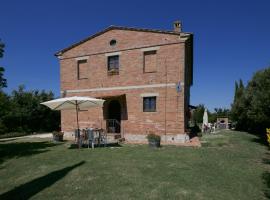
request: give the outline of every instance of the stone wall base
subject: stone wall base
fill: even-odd
[[[162,135],[161,138],[161,144],[167,144],[185,146],[193,146],[200,147],[201,145],[199,140],[197,137],[190,139],[188,135],[186,134],[177,134],[173,135]],[[125,143],[136,144],[148,144],[148,141],[145,134],[129,134],[125,133],[124,138]],[[74,140],[75,138],[74,132],[65,132],[64,135],[64,139],[67,140]],[[108,138],[109,141],[107,142],[110,142],[110,139]]]
[[[161,138],[161,143],[164,144],[172,144],[185,143],[189,141],[189,136],[186,134],[178,134],[174,135],[162,135]],[[143,134],[139,135],[140,134],[127,134],[125,133],[124,137],[126,142],[131,143],[148,143],[148,141],[146,137],[148,135]]]
[[[186,134],[178,134],[174,135],[162,135],[161,138],[161,143],[185,143],[189,141],[189,136]],[[126,142],[131,143],[146,143],[148,142],[146,136],[148,135],[142,134],[129,134],[125,133],[124,136]],[[64,139],[67,140],[74,140],[75,137],[74,132],[64,132]]]
[[[75,132],[64,132],[64,140],[75,140]]]

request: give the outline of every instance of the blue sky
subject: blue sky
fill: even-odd
[[[9,0],[2,0],[0,4],[1,8],[0,17],[0,37],[6,45],[4,58],[0,60],[0,65],[5,67],[6,71],[5,76],[8,80],[7,93],[17,88],[19,84],[24,84],[27,89],[42,89],[51,90],[59,97],[59,65],[54,53],[67,46],[112,25],[171,30],[173,21],[180,19],[183,23],[183,31],[194,33],[194,84],[191,90],[191,104],[196,105],[203,102],[210,110],[216,107],[230,107],[233,97],[235,80],[242,78],[246,83],[257,70],[270,66],[270,1],[259,0],[255,1],[207,1],[194,0],[184,1],[179,0],[175,1],[147,1],[143,0],[129,1],[103,1],[71,0],[67,1],[61,0],[32,1],[28,0],[21,1]]]

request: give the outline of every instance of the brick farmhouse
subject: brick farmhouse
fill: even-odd
[[[188,142],[188,137],[186,133],[189,112],[188,108],[190,99],[190,90],[193,80],[193,34],[182,32],[181,23],[178,21],[174,23],[174,29],[170,31],[112,26],[62,50],[56,53],[60,63],[61,85],[61,94],[63,97],[74,96],[86,96],[105,99],[104,108],[92,108],[88,110],[80,110],[79,115],[80,128],[95,127],[100,127],[106,129],[109,135],[118,134],[128,142],[135,143],[142,143],[146,142],[146,134],[153,133],[160,135],[162,143],[169,143],[176,144]],[[61,111],[61,127],[67,137],[71,137],[76,127],[75,111],[71,110]]]

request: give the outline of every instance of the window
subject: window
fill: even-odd
[[[115,74],[119,74],[119,55],[115,55],[113,56],[108,56],[108,73],[112,75]]]
[[[78,80],[85,79],[87,79],[88,72],[87,71],[87,60],[78,60],[77,63],[77,76]]]
[[[155,112],[156,110],[156,97],[143,97],[143,112]]]
[[[144,73],[156,72],[157,60],[156,56],[156,52],[155,50],[153,51],[148,51],[144,52]]]
[[[117,40],[113,39],[110,41],[110,46],[115,46],[117,42],[115,41]]]

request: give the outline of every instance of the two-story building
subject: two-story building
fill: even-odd
[[[190,87],[193,81],[193,34],[182,32],[181,23],[178,21],[174,23],[174,29],[170,31],[112,26],[58,52],[56,54],[60,62],[61,84],[61,90],[62,96],[86,96],[105,99],[104,108],[92,108],[88,110],[81,110],[79,113],[80,128],[93,127],[101,127],[106,129],[108,133],[116,134],[120,134],[127,142],[142,143],[146,142],[146,135],[149,133],[155,133],[160,135],[163,143],[184,143],[187,139],[186,130],[189,110],[188,109],[190,94]],[[75,111],[70,110],[66,111],[61,111],[61,127],[68,137],[76,128],[75,115]]]

